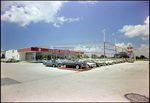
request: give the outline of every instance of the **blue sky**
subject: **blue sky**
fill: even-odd
[[[105,41],[115,44],[115,37],[116,39],[116,45],[125,48],[130,44],[135,44],[136,49],[137,53],[135,54],[139,56],[143,54],[149,58],[149,1],[98,1],[94,2],[90,1],[84,2],[86,1],[71,1],[65,2],[59,1],[55,2],[45,1],[46,2],[38,1],[26,2],[19,1],[15,2],[11,1],[12,2],[6,1],[1,1],[1,50],[6,50],[16,48],[21,48],[25,47],[38,46],[59,44],[78,43],[82,42],[86,42],[103,41],[104,39],[104,35],[102,31],[105,29]],[[81,44],[80,49],[84,50],[87,46],[92,45],[90,44]],[[72,45],[77,48],[78,48],[78,45]],[[96,44],[92,44],[94,46]]]

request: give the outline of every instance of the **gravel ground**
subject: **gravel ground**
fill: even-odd
[[[143,95],[149,98],[149,61],[137,61],[133,63],[124,63],[111,65],[107,66],[97,67],[93,69],[86,71],[78,71],[64,70],[51,67],[46,67],[41,63],[22,63],[24,62],[16,63],[1,63],[1,102],[29,102],[27,101],[36,102],[41,102],[39,101],[47,102],[45,101],[52,102],[81,102],[79,101],[86,102],[131,102],[123,95],[130,93],[134,93],[138,94]]]

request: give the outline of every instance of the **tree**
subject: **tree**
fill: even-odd
[[[88,58],[90,57],[86,54],[84,54],[84,58]]]
[[[104,55],[101,55],[100,58],[104,58]],[[106,54],[105,57],[106,58],[107,58]]]
[[[122,58],[123,55],[123,58],[129,58],[129,57],[126,52],[120,52],[116,54],[117,59],[118,58]],[[114,57],[115,59],[115,55],[114,53]]]
[[[143,55],[141,55],[140,58],[143,59],[148,59]]]
[[[99,57],[95,54],[92,54],[91,56],[92,58],[96,58]]]
[[[136,56],[136,59],[140,59],[140,57]]]
[[[77,55],[77,58],[82,58],[82,55]]]

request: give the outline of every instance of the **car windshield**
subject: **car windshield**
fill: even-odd
[[[92,61],[86,61],[89,63],[95,63]]]
[[[47,60],[47,62],[51,62],[51,60]]]
[[[79,62],[79,60],[74,60],[74,62]]]

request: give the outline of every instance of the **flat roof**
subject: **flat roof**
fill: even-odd
[[[66,50],[52,49],[45,48],[31,47],[27,47],[29,48],[24,48],[16,50],[19,52],[27,52],[31,51],[42,52],[47,52],[60,53],[73,54],[84,54],[84,52],[68,51]]]

